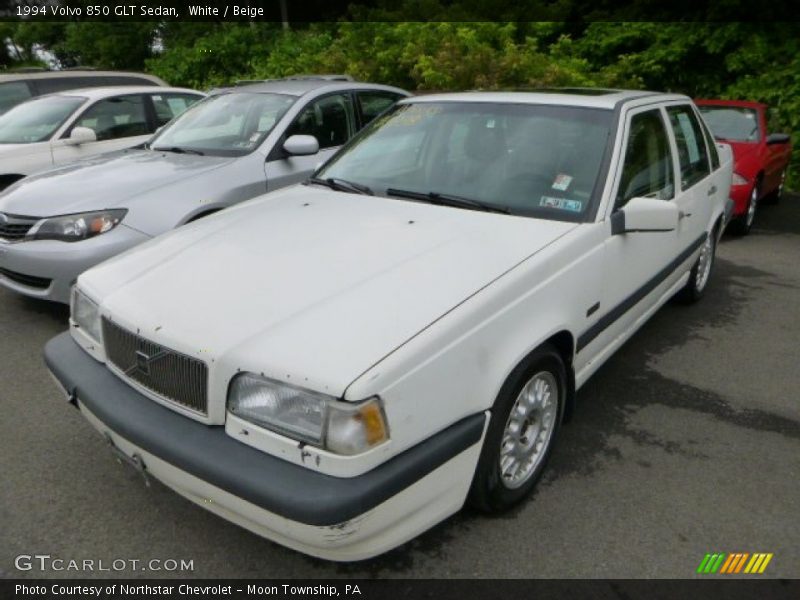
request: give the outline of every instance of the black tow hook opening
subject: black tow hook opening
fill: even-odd
[[[135,453],[131,456],[127,455],[124,451],[117,447],[109,433],[105,432],[104,436],[113,453],[120,464],[129,465],[141,475],[147,488],[150,487],[150,480],[144,462],[139,454]]]

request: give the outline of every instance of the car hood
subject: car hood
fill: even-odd
[[[413,336],[533,254],[578,225],[336,192],[303,185],[260,197],[154,239],[83,274],[78,284],[102,304],[104,313],[155,342],[212,363],[238,361],[236,367],[303,382],[304,386],[339,396],[355,378]]]
[[[0,211],[12,214],[41,217],[114,207],[123,207],[138,195],[219,168],[236,158],[203,156],[137,149],[130,149],[98,156],[32,175],[0,194]]]

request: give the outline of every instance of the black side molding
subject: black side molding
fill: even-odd
[[[231,438],[221,426],[208,426],[183,416],[147,398],[129,386],[92,358],[74,342],[68,332],[49,340],[44,351],[45,363],[62,386],[111,430],[146,451],[188,473],[277,515],[309,525],[328,526],[343,523],[379,505],[481,440],[486,414],[478,413],[467,417],[362,475],[350,478],[342,478],[326,475],[262,452]]]
[[[632,294],[605,314],[594,324],[579,336],[576,345],[576,353],[582,350],[607,328],[656,288],[665,280],[699,248],[705,241],[708,235],[706,232],[692,243],[665,267]],[[613,228],[613,214],[612,216],[612,230]]]

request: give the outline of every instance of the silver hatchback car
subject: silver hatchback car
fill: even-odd
[[[89,159],[27,177],[0,193],[0,284],[24,295],[65,303],[69,302],[70,288],[81,272],[157,235],[247,199],[303,180],[368,122],[409,93],[394,87],[325,78],[303,78],[271,81],[218,90],[169,123],[142,146]]]

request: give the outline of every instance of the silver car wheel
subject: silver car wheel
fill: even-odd
[[[516,489],[524,485],[534,473],[546,454],[555,428],[558,411],[559,393],[557,381],[554,375],[546,370],[535,374],[522,388],[510,412],[502,438],[499,458],[500,474],[504,487],[511,489]]]
[[[754,187],[751,193],[748,205],[746,216],[746,227],[749,229],[752,225],[756,211],[758,200],[758,188]]]
[[[710,233],[707,237],[698,260],[695,282],[695,288],[698,293],[703,291],[708,281],[713,260],[714,248],[714,234]]]

